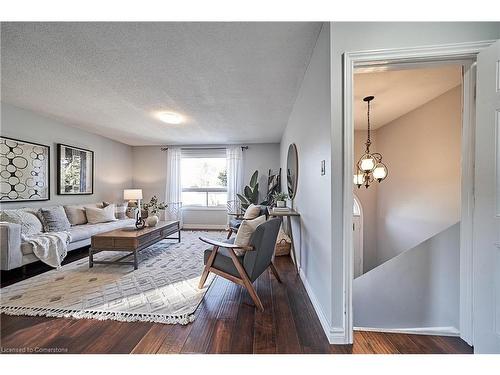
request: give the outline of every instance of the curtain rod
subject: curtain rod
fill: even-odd
[[[204,146],[202,147],[191,146],[187,147],[189,146],[182,147],[184,146],[180,146],[181,148],[190,149],[225,149],[225,147],[208,147]],[[248,146],[241,146],[242,151],[243,150],[246,150],[250,147]],[[168,147],[161,147],[161,151],[167,151],[168,149]]]

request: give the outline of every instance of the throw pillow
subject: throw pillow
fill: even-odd
[[[119,203],[115,204],[115,218],[120,220],[127,219],[126,210],[127,212],[128,202],[121,202],[123,203]],[[112,203],[106,202],[102,202],[103,208],[108,206]]]
[[[69,206],[64,206],[64,209],[67,217],[71,225],[80,225],[85,224],[87,223],[87,219],[85,211],[85,209],[83,206],[71,205],[67,205]]]
[[[257,205],[251,204],[250,205],[246,210],[243,217],[245,219],[254,219],[258,217],[260,215],[261,207]]]
[[[62,206],[54,206],[56,207],[40,208],[38,212],[46,232],[52,232],[65,231],[69,229],[71,225]]]
[[[92,224],[103,223],[117,220],[115,219],[115,205],[111,204],[103,208],[89,207],[85,207],[88,223]]]
[[[43,228],[42,223],[36,214],[36,212],[28,209],[14,209],[8,210],[1,211],[0,217],[0,221],[4,221],[21,225],[21,233],[28,236],[38,234],[42,232]]]
[[[234,243],[239,246],[247,246],[250,244],[250,240],[252,235],[255,231],[258,226],[266,222],[266,218],[264,214],[252,220],[243,220],[238,230]],[[245,250],[239,249],[234,249],[235,253],[240,256],[245,254]]]

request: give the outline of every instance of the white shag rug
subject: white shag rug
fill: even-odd
[[[182,231],[182,243],[171,240],[163,240],[138,253],[139,269],[134,271],[132,265],[109,265],[95,264],[93,268],[89,268],[87,258],[70,263],[57,270],[52,270],[1,289],[1,312],[10,315],[19,315],[81,318],[105,320],[158,322],[168,324],[187,324],[195,319],[194,313],[205,294],[213,279],[213,275],[208,279],[203,289],[198,289],[198,284],[203,268],[203,251],[210,247],[198,239],[199,235],[220,239],[224,238],[224,232]],[[94,256],[95,260],[114,260],[125,254],[122,252],[101,252]]]

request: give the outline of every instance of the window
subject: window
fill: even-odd
[[[210,207],[225,207],[227,203],[227,180],[226,153],[225,149],[182,149],[181,166],[181,175],[182,197],[183,206]]]

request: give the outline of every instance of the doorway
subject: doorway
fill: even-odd
[[[346,318],[344,327],[346,336],[346,343],[352,343],[353,335],[352,289],[354,270],[352,224],[353,217],[352,212],[353,203],[352,178],[354,125],[353,112],[353,76],[355,68],[387,69],[389,67],[429,66],[446,63],[457,63],[463,66],[463,101],[461,163],[462,184],[461,190],[460,279],[460,335],[467,343],[472,344],[472,223],[474,166],[474,128],[475,112],[474,92],[476,76],[475,61],[477,54],[483,49],[491,45],[491,41],[486,42],[466,43],[455,45],[446,45],[417,48],[345,53],[344,58],[344,184],[343,206],[344,216],[343,234],[344,242],[343,254],[344,260],[344,306]]]
[[[457,335],[459,324],[459,254],[457,247],[460,236],[460,163],[461,155],[462,65],[446,63],[442,65],[421,66],[402,69],[398,67],[386,66],[384,72],[365,69],[355,71],[354,86],[355,109],[354,114],[354,206],[362,205],[365,246],[363,252],[366,265],[364,272],[359,270],[358,233],[353,231],[354,267],[353,298],[354,329],[399,332],[424,332],[443,335]],[[370,155],[375,155],[388,173],[387,177],[378,179],[376,163],[374,170],[361,173],[362,162],[369,159]],[[367,112],[366,96],[371,98],[371,111]],[[354,215],[353,224],[355,230],[358,218]]]

